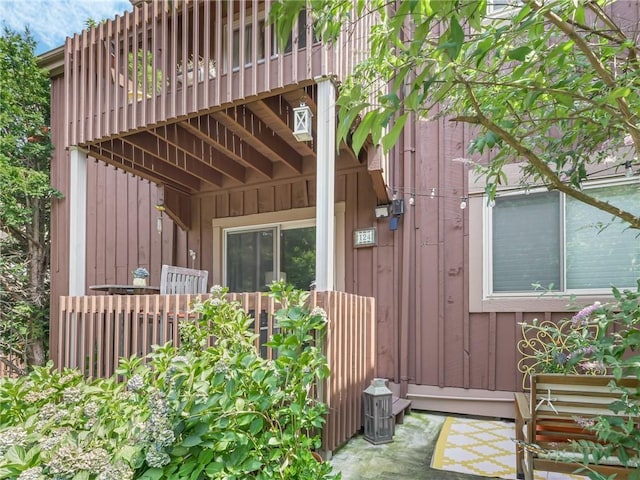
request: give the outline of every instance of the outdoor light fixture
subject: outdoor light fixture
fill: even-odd
[[[312,113],[310,107],[301,102],[300,106],[293,109],[294,115],[294,129],[293,134],[296,139],[301,142],[304,141],[309,141],[313,139],[312,130]]]
[[[405,204],[404,199],[400,198],[401,199],[393,199],[391,209],[394,216],[399,216],[404,214],[405,212]]]
[[[385,218],[389,216],[389,205],[379,205],[375,207],[375,217],[378,218]]]
[[[392,414],[392,392],[387,388],[385,379],[379,378],[374,378],[370,386],[364,390],[364,438],[371,443],[376,445],[391,442],[394,431],[394,418]]]
[[[162,234],[163,226],[163,213],[165,210],[164,204],[160,203],[159,203],[155,205],[156,210],[160,213],[156,220],[156,227],[158,234]]]

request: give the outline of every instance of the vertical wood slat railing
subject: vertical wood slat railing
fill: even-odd
[[[106,296],[61,297],[57,325],[52,325],[52,331],[58,332],[58,354],[54,361],[58,368],[76,368],[88,377],[108,377],[114,374],[119,358],[134,355],[143,356],[150,352],[153,345],[171,341],[179,344],[179,322],[194,317],[189,311],[193,301],[206,299],[209,295],[166,295],[132,296]],[[328,328],[324,347],[331,373],[319,390],[320,399],[328,405],[329,412],[323,434],[323,451],[333,451],[359,431],[362,425],[361,393],[374,376],[375,358],[375,299],[339,292],[311,292],[309,303],[311,308],[318,306],[324,308],[328,316]],[[229,299],[239,302],[242,308],[255,318],[254,331],[258,333],[256,340],[256,348],[264,358],[273,359],[273,351],[264,345],[274,331],[274,314],[279,306],[269,297],[260,292],[252,293],[229,294]]]
[[[182,0],[171,2],[145,2],[131,11],[68,38],[65,44],[65,90],[67,102],[65,146],[80,145],[191,115],[302,82],[312,83],[315,77],[333,73],[334,61],[328,53],[330,49],[318,43],[312,46],[298,43],[298,24],[294,28],[292,49],[283,54],[278,52],[273,32],[265,25],[272,0],[246,0],[211,3],[207,0]],[[308,33],[313,22],[308,20],[306,38],[310,41],[313,36]],[[190,60],[192,64],[191,70],[186,66]],[[238,34],[244,25],[244,35]]]

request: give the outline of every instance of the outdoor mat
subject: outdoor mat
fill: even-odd
[[[516,479],[515,443],[511,440],[515,437],[514,423],[482,420],[469,418],[447,417],[440,432],[432,459],[431,468],[488,477],[496,477],[506,479]],[[558,480],[577,479],[584,480],[585,477],[547,472],[535,472],[535,480]]]

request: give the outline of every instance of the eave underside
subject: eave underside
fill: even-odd
[[[162,186],[165,193],[165,210],[183,228],[189,228],[188,208],[183,208],[193,194],[229,189],[307,174],[315,169],[317,136],[315,123],[316,113],[316,85],[296,85],[275,95],[260,97],[245,103],[238,103],[226,108],[216,108],[168,123],[146,127],[124,134],[101,139],[82,145],[92,157]],[[313,140],[301,143],[293,135],[293,109],[302,102],[309,106],[313,115]],[[359,165],[360,161],[349,147],[343,143],[340,149],[341,164]]]

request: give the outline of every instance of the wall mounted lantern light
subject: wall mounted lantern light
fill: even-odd
[[[304,141],[309,141],[313,139],[312,130],[312,113],[310,107],[301,102],[300,106],[293,109],[294,115],[294,129],[293,134],[296,139],[301,142]]]

